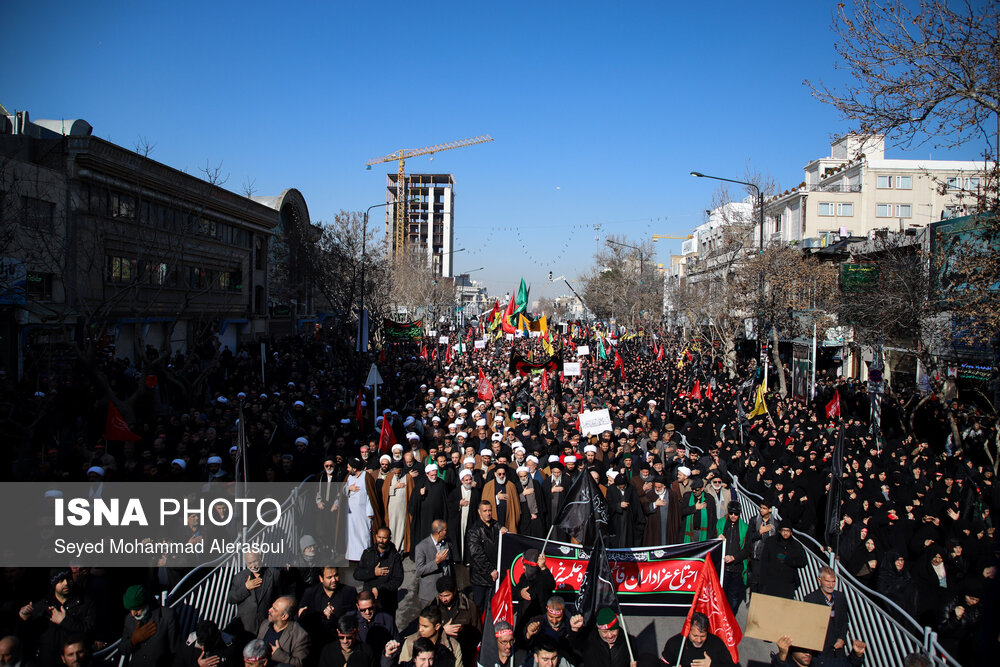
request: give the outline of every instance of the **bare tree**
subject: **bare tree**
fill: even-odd
[[[205,166],[199,169],[203,177],[208,183],[221,187],[228,181],[230,174],[223,174],[222,169],[223,164],[220,160],[219,165],[213,166],[207,159]]]
[[[157,145],[144,136],[139,136],[133,148],[134,152],[145,157],[150,157],[155,149]]]
[[[770,246],[750,258],[735,276],[734,285],[738,293],[743,293],[755,317],[758,339],[771,338],[772,357],[779,379],[779,389],[782,396],[787,396],[787,384],[778,349],[780,340],[812,333],[813,323],[825,330],[830,322],[826,310],[835,307],[836,271],[830,264],[818,262],[815,258],[803,255],[797,248],[786,246]]]
[[[392,292],[391,299],[398,309],[407,313],[410,318],[428,316],[434,321],[455,306],[456,301],[453,279],[437,277],[428,264],[425,250],[411,246],[393,260],[392,269]]]
[[[247,198],[251,198],[257,193],[256,179],[249,176],[247,176],[244,180],[241,186],[241,194]]]
[[[977,136],[1000,140],[993,123],[1000,113],[1000,6],[994,2],[971,3],[942,0],[926,0],[917,4],[903,0],[856,0],[838,3],[832,27],[839,39],[835,47],[843,63],[837,67],[847,70],[852,78],[839,89],[806,82],[819,99],[834,106],[862,134],[883,134],[903,145],[919,145],[930,140],[941,146],[958,146]]]
[[[310,246],[313,250],[310,261],[314,262],[316,287],[331,310],[342,315],[338,320],[341,325],[350,323],[350,329],[342,332],[347,337],[355,336],[362,300],[372,322],[378,322],[391,311],[389,300],[390,264],[387,258],[384,235],[369,227],[365,238],[363,213],[342,211],[336,215],[331,223],[320,223],[321,233],[317,243]]]
[[[654,248],[650,240],[633,242],[622,236],[612,235],[606,239],[606,247],[594,255],[594,267],[583,279],[585,301],[597,318],[604,319],[625,319],[636,323],[659,318],[663,308],[663,279],[652,263]]]

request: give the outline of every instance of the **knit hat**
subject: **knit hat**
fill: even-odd
[[[143,585],[133,585],[127,589],[123,597],[123,604],[126,610],[130,611],[140,609],[146,606],[149,601],[149,596],[147,591]]]
[[[616,627],[618,622],[617,616],[613,610],[609,608],[601,608],[597,614],[597,627],[602,630],[608,630]]]

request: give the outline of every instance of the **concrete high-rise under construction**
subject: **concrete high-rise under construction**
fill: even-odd
[[[398,254],[396,246],[396,224],[395,201],[400,200],[409,202],[404,218],[403,252],[415,251],[425,255],[427,264],[437,276],[453,278],[454,230],[454,180],[451,174],[406,174],[403,192],[399,192],[397,173],[388,173],[387,181],[386,231],[393,253]]]

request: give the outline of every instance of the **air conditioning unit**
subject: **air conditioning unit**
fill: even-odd
[[[801,244],[803,248],[818,248],[822,247],[822,240],[816,236],[811,238],[807,238],[802,240]]]

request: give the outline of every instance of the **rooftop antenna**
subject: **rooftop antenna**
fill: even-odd
[[[600,252],[599,235],[599,231],[601,227],[601,223],[594,224],[595,235],[594,240],[595,238],[595,254]]]

